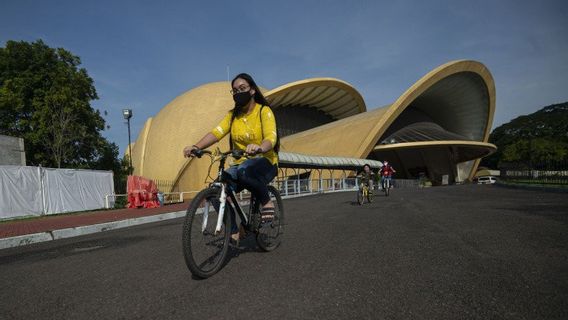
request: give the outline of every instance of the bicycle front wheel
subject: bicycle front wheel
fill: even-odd
[[[220,199],[220,189],[216,188],[210,188],[201,191],[192,201],[186,215],[182,236],[184,257],[187,266],[193,275],[202,278],[206,278],[211,276],[220,270],[224,263],[227,255],[230,236],[230,221],[228,212],[229,208],[226,206],[224,211],[228,213],[223,216],[223,222],[219,231],[215,231],[220,211],[219,213]]]
[[[364,197],[363,188],[361,187],[357,192],[357,201],[359,205],[362,205],[364,201]]]
[[[271,222],[262,224],[259,229],[256,239],[258,246],[265,251],[271,251],[277,248],[281,243],[284,230],[284,206],[279,192],[272,186],[268,186],[269,195],[275,206],[275,211],[273,220]]]
[[[373,199],[373,191],[370,187],[367,192],[367,199],[368,203],[372,203]]]

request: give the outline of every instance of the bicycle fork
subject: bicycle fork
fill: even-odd
[[[219,212],[215,229],[215,235],[219,234],[221,230],[223,224],[223,220],[226,213],[227,200],[228,196],[227,191],[227,184],[220,184],[221,189],[220,198]],[[229,192],[231,192],[231,196],[229,198],[232,200],[235,213],[236,215],[238,213],[241,218],[242,222],[246,225],[248,224],[248,220],[246,216],[242,214],[242,209],[241,209],[235,194],[233,190],[229,188]],[[208,217],[205,215],[203,224],[202,229],[205,230],[206,225]]]
[[[225,211],[226,201],[227,197],[226,190],[226,186],[225,184],[221,184],[220,204],[219,208],[219,212],[216,226],[215,231],[215,235],[219,234],[220,233],[223,222]]]
[[[217,236],[221,230],[222,225],[225,211],[226,201],[227,196],[224,184],[220,184],[221,190],[219,208],[219,212],[214,233]],[[203,213],[202,234],[206,230],[208,222],[208,215],[210,211],[210,202],[206,200]]]

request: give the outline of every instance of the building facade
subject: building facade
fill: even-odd
[[[480,159],[497,150],[488,140],[495,110],[495,89],[493,79],[488,69],[481,63],[469,60],[460,60],[444,64],[425,75],[407,90],[394,102],[385,106],[368,110],[363,98],[353,86],[341,80],[330,78],[306,79],[263,91],[276,115],[282,151],[321,156],[346,157],[390,161],[397,170],[396,178],[414,179],[424,174],[435,184],[458,183],[473,178]],[[172,190],[181,191],[197,190],[204,187],[210,163],[199,159],[188,160],[182,156],[183,147],[194,143],[220,121],[233,106],[229,82],[217,82],[202,85],[179,96],[168,104],[154,117],[147,120],[132,149],[134,174],[153,179],[172,181]],[[228,149],[228,138],[220,142],[221,149]]]

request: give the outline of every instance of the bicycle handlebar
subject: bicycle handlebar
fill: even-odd
[[[248,156],[251,154],[247,154],[245,151],[237,149],[233,149],[225,152],[221,152],[220,155],[223,157],[231,156],[236,159],[238,159],[244,156]],[[213,155],[214,153],[213,152],[209,150],[199,149],[192,149],[191,152],[193,154],[199,158],[200,158],[205,154]]]

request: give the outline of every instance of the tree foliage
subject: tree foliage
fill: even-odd
[[[24,138],[27,158],[30,165],[40,165],[48,167],[58,167],[108,169],[121,168],[118,158],[118,148],[114,143],[110,143],[100,134],[105,127],[105,122],[99,111],[92,108],[90,102],[98,97],[92,80],[84,68],[79,68],[81,59],[63,48],[50,48],[42,40],[31,43],[22,41],[8,41],[5,47],[0,49],[0,134]]]
[[[483,159],[482,165],[493,168],[497,168],[502,164],[506,162],[512,162],[523,163],[528,166],[533,165],[539,165],[545,162],[556,162],[568,160],[568,102],[558,104],[550,105],[534,113],[516,118],[509,122],[498,127],[491,133],[489,141],[498,147],[497,152],[490,156]]]
[[[537,164],[562,161],[568,155],[568,144],[562,142],[554,141],[542,138],[537,138],[529,140],[519,140],[505,147],[501,161],[506,162],[524,163],[528,168],[533,164]]]

